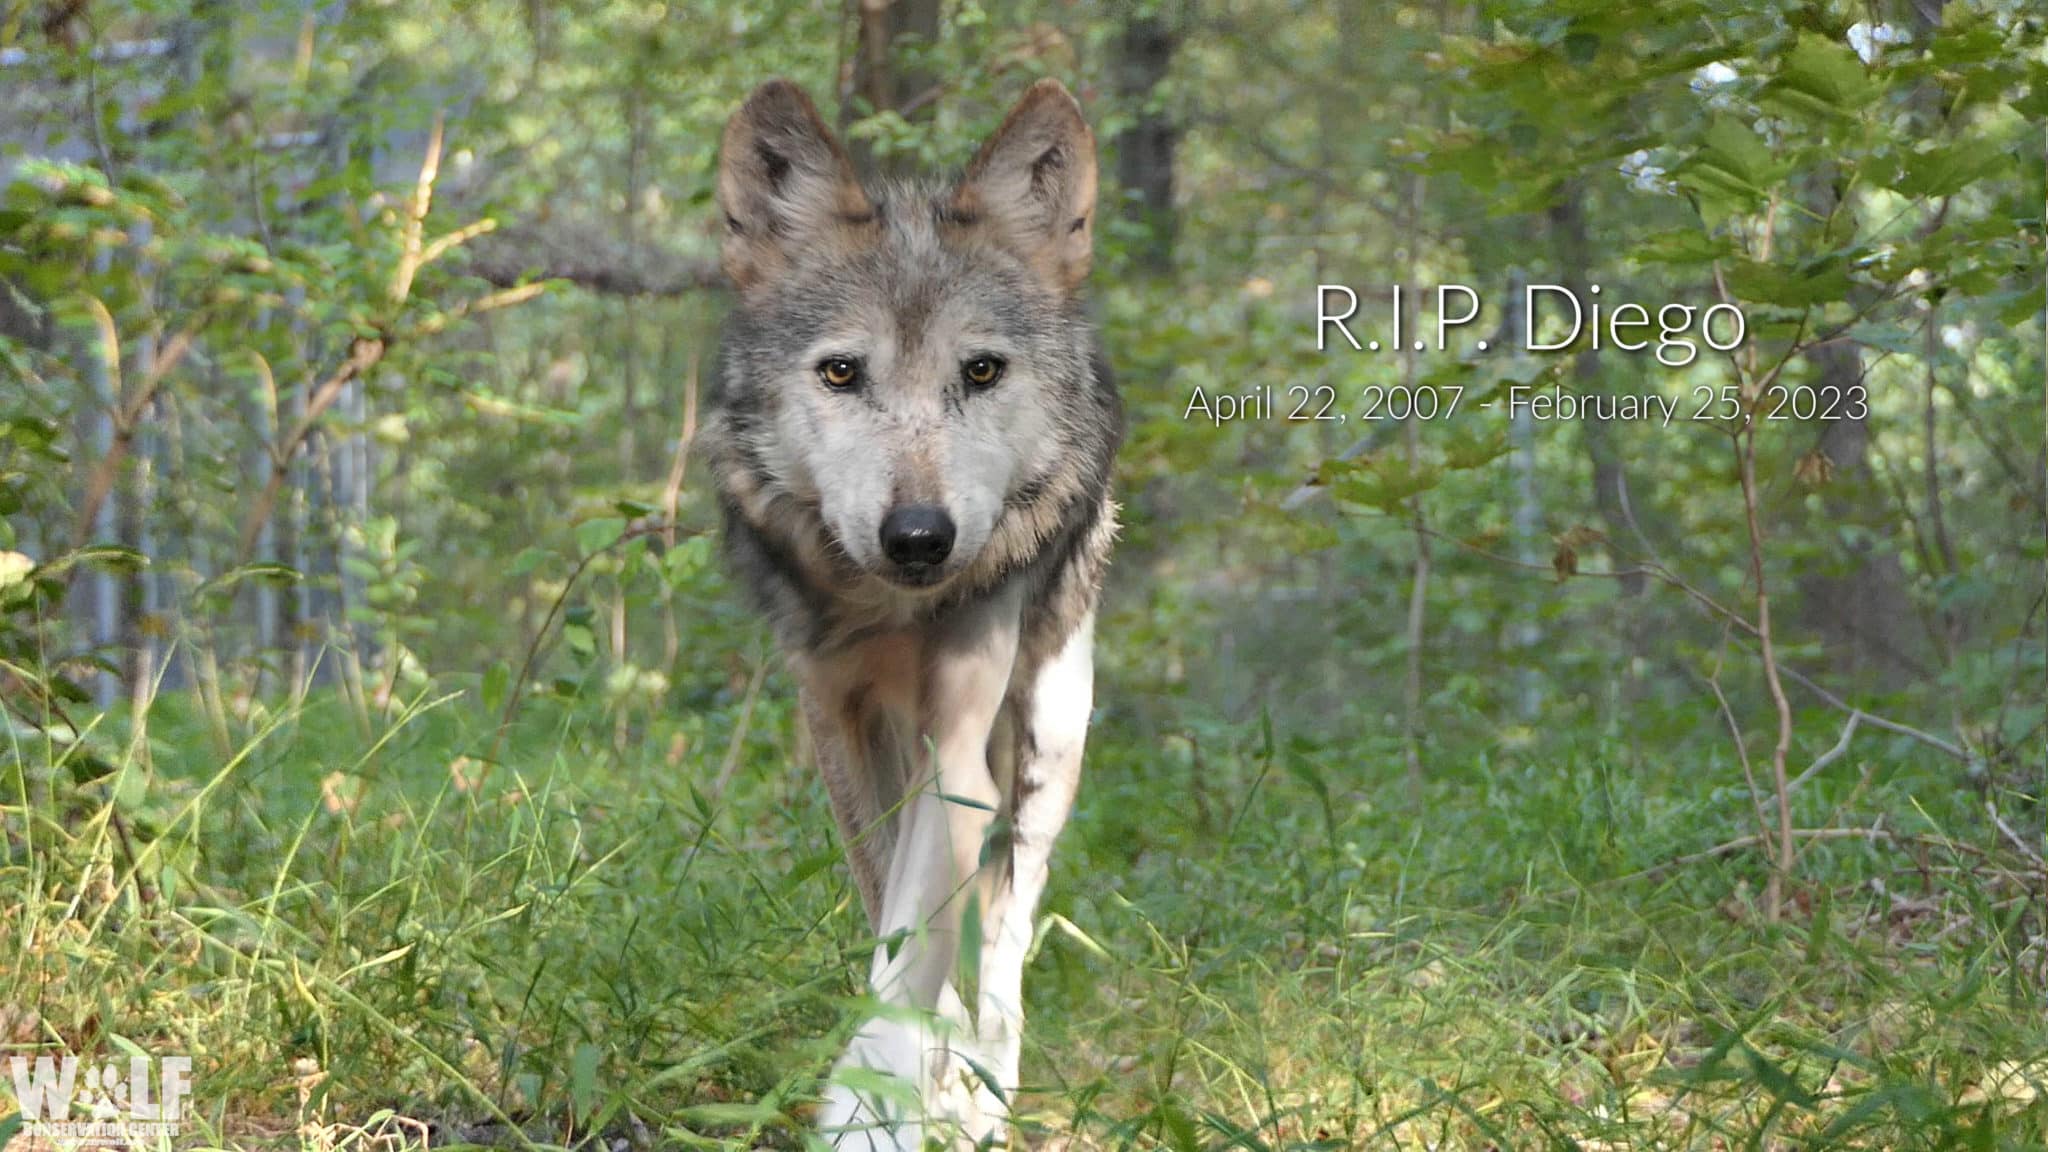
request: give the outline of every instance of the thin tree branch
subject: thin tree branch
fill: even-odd
[[[1787,795],[1794,793],[1812,778],[1846,753],[1857,728],[1864,716],[1860,710],[1853,710],[1837,744],[1817,758],[1807,769],[1789,783],[1786,789]]]
[[[201,312],[159,350],[133,397],[118,401],[112,414],[113,432],[109,446],[89,477],[74,525],[72,547],[74,551],[86,545],[99,512],[116,483],[119,469],[129,455],[140,420],[168,375],[185,356],[207,317]],[[102,349],[117,398],[122,390],[118,333],[111,315],[100,300],[92,297],[88,303],[100,332]]]
[[[349,382],[358,378],[381,361],[389,347],[382,336],[352,340],[349,357],[328,377],[317,386],[307,402],[305,414],[289,435],[272,448],[270,473],[264,488],[243,518],[235,566],[247,565],[254,557],[254,550],[262,530],[289,474],[291,460],[303,442]]]
[[[567,281],[596,294],[672,298],[725,285],[725,278],[715,261],[690,258],[644,244],[628,252],[617,239],[595,229],[559,222],[540,228],[501,227],[464,246],[467,273],[502,289],[540,280]]]
[[[2048,879],[2048,862],[2039,850],[2030,845],[2009,825],[1999,815],[1995,802],[1987,799],[1986,806],[1987,814],[1997,828],[2015,848],[2038,869],[2044,873],[2044,879]]]

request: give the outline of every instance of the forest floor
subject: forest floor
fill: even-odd
[[[2037,863],[2001,833],[1953,768],[1877,735],[1795,797],[1799,825],[1876,831],[1804,839],[1783,916],[1766,916],[1763,863],[1736,842],[1757,826],[1738,763],[1709,746],[1665,759],[1597,734],[1508,735],[1492,749],[1437,760],[1413,787],[1394,756],[1246,727],[1150,739],[1113,714],[1098,725],[1082,801],[1063,842],[1030,981],[1024,1140],[1043,1149],[1603,1149],[2048,1147],[2048,968]],[[463,696],[364,717],[329,699],[281,715],[245,708],[246,739],[217,734],[165,701],[140,740],[122,736],[105,780],[17,731],[0,804],[0,1040],[8,1049],[191,1056],[196,1103],[177,1145],[330,1149],[461,1143],[575,1145],[598,1133],[607,1147],[802,1147],[810,1096],[856,1016],[867,941],[817,781],[795,763],[789,712],[772,687],[755,702],[725,692],[679,719],[629,722],[541,699],[526,709],[493,769],[494,723]]]

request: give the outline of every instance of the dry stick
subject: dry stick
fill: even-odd
[[[1769,833],[1769,822],[1762,796],[1746,746],[1746,738],[1720,683],[1728,640],[1729,622],[1723,621],[1722,643],[1716,652],[1713,670],[1707,681],[1736,748],[1760,834]]]
[[[717,776],[710,792],[714,799],[722,795],[723,791],[740,760],[745,740],[750,731],[752,715],[770,663],[764,658],[758,658],[745,695],[741,714],[731,736]]]
[[[431,206],[434,185],[437,178],[443,143],[444,117],[438,112],[435,116],[406,222],[401,257],[394,274],[390,295],[391,303],[401,306],[408,300],[413,280],[423,261],[422,244],[425,218]]]
[[[287,437],[271,448],[271,470],[264,488],[244,517],[236,557],[236,567],[250,563],[262,529],[289,475],[292,458],[324,413],[338,398],[347,384],[364,374],[381,360],[388,350],[386,337],[359,337],[352,341],[349,355],[332,374],[318,385],[308,400],[304,416]]]
[[[676,542],[674,526],[690,450],[696,434],[698,415],[698,361],[694,353],[691,358],[691,368],[685,383],[685,391],[683,425],[663,495],[662,508],[667,521],[663,546],[673,548]]]
[[[203,312],[171,338],[156,355],[134,398],[117,405],[112,415],[113,429],[112,441],[89,478],[74,526],[72,550],[83,548],[89,542],[92,525],[112,490],[120,467],[130,451],[140,419],[168,375],[183,358],[206,320]],[[116,396],[123,390],[120,369],[119,342],[113,319],[103,303],[96,298],[87,299],[100,333],[103,352]]]
[[[675,548],[675,523],[690,450],[696,433],[698,408],[699,357],[693,348],[690,370],[686,376],[683,425],[663,494],[662,509],[665,519],[663,542],[665,548]],[[664,670],[672,672],[679,654],[680,646],[674,600],[674,590],[665,579],[662,584],[662,601],[664,621]]]
[[[1853,706],[1796,670],[1788,668],[1782,670],[1785,676],[1810,691],[1830,707],[1845,713],[1861,715],[1864,722],[1881,729],[1908,737],[1966,764],[1974,759],[1973,754],[1966,749],[1919,729],[1893,721]]]
[[[1772,922],[1781,919],[1784,884],[1795,863],[1789,805],[1787,762],[1792,734],[1792,712],[1778,672],[1763,554],[1763,534],[1758,511],[1755,463],[1758,428],[1753,413],[1769,386],[1800,349],[1812,312],[1811,307],[1802,310],[1798,326],[1784,353],[1761,379],[1757,374],[1757,348],[1751,344],[1738,355],[1731,352],[1729,360],[1741,386],[1745,407],[1731,446],[1737,457],[1739,482],[1744,510],[1756,616],[1754,625],[1767,687],[1777,718],[1777,734],[1772,753],[1773,784],[1777,810],[1778,832],[1774,865],[1766,889],[1766,915]],[[1774,196],[1765,214],[1758,259],[1769,261],[1778,202]],[[1713,265],[1714,284],[1721,302],[1733,304],[1719,261]]]
[[[2025,858],[2031,861],[2033,865],[2044,873],[2044,881],[2048,881],[2048,860],[2044,860],[2043,854],[2032,847],[2002,819],[1993,800],[1987,799],[1986,804],[1987,813],[1997,828]]]
[[[1787,759],[1792,735],[1792,711],[1779,677],[1770,612],[1770,601],[1764,573],[1763,538],[1756,497],[1755,453],[1756,429],[1754,421],[1747,421],[1744,430],[1738,433],[1736,448],[1749,545],[1756,617],[1756,630],[1766,682],[1777,716],[1777,735],[1772,752],[1773,785],[1777,800],[1778,837],[1776,866],[1767,889],[1767,918],[1777,921],[1782,913],[1783,883],[1793,864],[1793,842],[1788,799]],[[1752,400],[1762,390],[1752,389]]]
[[[1972,845],[1931,836],[1895,833],[1880,826],[1871,827],[1791,829],[1791,837],[1801,840],[1862,840],[1940,848],[1983,858],[1988,854]],[[1615,883],[1650,877],[1669,870],[1759,847],[1770,847],[1777,837],[1775,833],[1768,836],[1750,835],[1737,838],[1705,850],[1684,855],[1617,878]]]
[[[1790,782],[1786,790],[1788,796],[1796,791],[1822,770],[1846,753],[1856,730],[1864,715],[1860,710],[1853,710],[1839,740],[1832,748],[1815,759],[1811,766]]]

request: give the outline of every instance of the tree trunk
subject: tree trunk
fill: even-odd
[[[906,57],[905,47],[935,45],[940,33],[941,0],[857,0],[859,27],[853,75],[853,94],[869,113],[903,109],[907,119],[928,116],[935,102],[928,95],[936,81],[929,71]],[[847,141],[854,162],[861,172],[900,173],[911,166],[907,157],[876,156],[866,140],[852,139]],[[842,106],[840,117],[842,131],[856,110],[849,104]]]
[[[1594,504],[1608,539],[1618,543],[1634,538],[1628,509],[1626,468],[1609,421],[1587,414],[1577,422],[1592,474]],[[1562,188],[1548,215],[1554,242],[1560,283],[1581,300],[1588,300],[1590,252],[1582,186],[1575,181]],[[1575,387],[1582,394],[1600,393],[1606,386],[1600,371],[1598,354],[1588,345],[1577,353],[1572,367]],[[1625,597],[1638,597],[1646,587],[1646,578],[1638,573],[1618,578]]]
[[[1821,490],[1818,514],[1794,514],[1807,541],[1844,541],[1839,550],[1822,544],[1822,555],[1801,566],[1796,583],[1801,624],[1820,638],[1833,670],[1853,683],[1892,687],[1912,679],[1921,661],[1916,615],[1899,555],[1882,537],[1892,519],[1869,461],[1870,427],[1863,417],[1821,422],[1814,448],[1833,464],[1833,479]],[[1861,358],[1853,345],[1839,341],[1809,350],[1803,356],[1816,370],[1815,388],[1847,390],[1862,383]]]
[[[1118,44],[1116,72],[1119,97],[1134,119],[1116,139],[1118,180],[1126,218],[1142,227],[1144,238],[1134,252],[1139,267],[1157,275],[1171,271],[1177,224],[1174,203],[1174,173],[1178,129],[1159,99],[1157,89],[1168,74],[1177,43],[1176,36],[1156,14],[1133,18],[1124,25]]]

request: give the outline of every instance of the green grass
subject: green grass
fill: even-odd
[[[2048,977],[2041,890],[1948,770],[1883,737],[1858,744],[1868,779],[1846,763],[1797,797],[1801,824],[1882,825],[1901,840],[1809,842],[1787,918],[1765,922],[1754,852],[1670,862],[1753,830],[1739,770],[1706,744],[1677,758],[1637,762],[1625,747],[1561,736],[1442,758],[1415,791],[1388,748],[1272,735],[1260,723],[1154,738],[1113,706],[1098,725],[1081,804],[1063,842],[1030,984],[1024,1133],[1038,1147],[1203,1149],[2048,1148]],[[798,1147],[814,1083],[855,1021],[868,944],[818,783],[800,766],[786,687],[773,679],[749,713],[737,687],[639,727],[587,707],[537,697],[486,772],[494,725],[466,696],[399,707],[363,726],[338,700],[315,694],[299,714],[245,716],[245,743],[226,756],[174,699],[159,703],[141,740],[111,716],[93,734],[118,770],[111,779],[76,785],[63,752],[18,729],[0,780],[0,1038],[9,1048],[192,1055],[199,1111],[182,1142],[235,1147],[397,1147],[397,1116],[432,1125],[436,1142],[572,1145],[597,1132],[637,1147]]]

